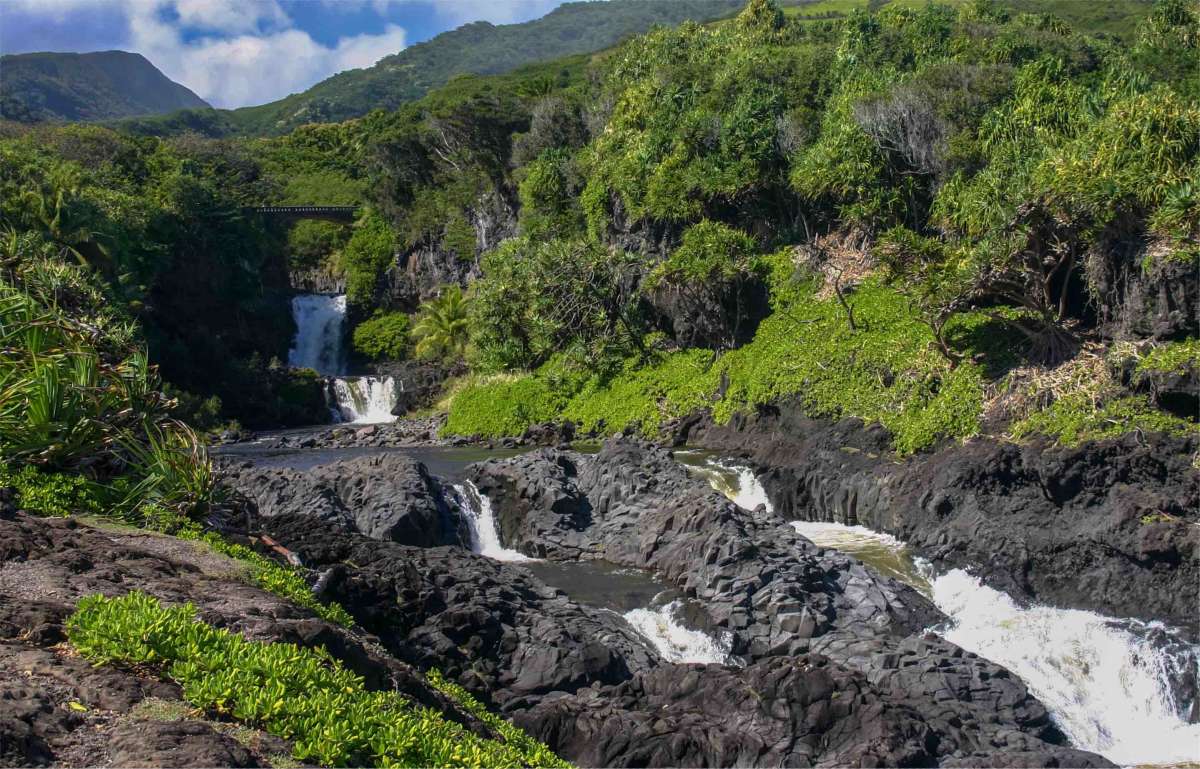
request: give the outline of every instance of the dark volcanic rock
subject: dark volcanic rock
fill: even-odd
[[[994,766],[1109,766],[1102,757],[1042,741],[1036,732],[1014,729],[1011,704],[1000,702],[996,710],[981,709],[963,718],[931,700],[920,687],[909,694],[897,690],[915,677],[881,676],[877,670],[865,675],[817,654],[767,658],[742,669],[721,666],[679,665],[656,668],[619,685],[586,689],[571,697],[551,698],[514,718],[515,722],[580,766],[922,766],[939,765]],[[906,659],[901,651],[896,664],[916,669],[935,664],[936,657]]]
[[[288,468],[265,468],[229,462],[223,475],[226,482],[254,502],[260,515],[270,517],[288,513],[301,513],[335,523],[373,538],[420,546],[469,543],[469,534],[454,495],[447,493],[440,480],[430,475],[423,464],[403,454],[375,454],[322,465],[303,472]]]
[[[176,702],[181,694],[174,684],[115,666],[96,667],[56,646],[64,637],[62,625],[78,598],[95,593],[118,595],[139,589],[168,604],[193,603],[205,621],[257,640],[324,647],[348,668],[363,676],[368,688],[396,690],[417,704],[435,709],[481,734],[494,735],[490,728],[435,689],[409,665],[382,651],[377,638],[330,624],[276,596],[242,582],[230,559],[207,552],[195,543],[157,536],[102,532],[66,519],[39,519],[19,513],[0,521],[0,765],[101,765],[109,752],[117,765],[195,765],[248,765],[243,753],[202,729],[194,733],[173,732],[171,727],[153,727],[154,739],[139,745],[137,731],[126,733],[119,728],[133,706],[150,696]],[[328,525],[325,536],[338,537],[338,529]],[[255,756],[253,760],[262,765],[267,757]]]
[[[279,434],[270,434],[238,442],[218,452],[220,456],[238,456],[246,452],[280,449],[392,448],[443,445],[457,442],[439,439],[439,432],[445,421],[444,414],[425,418],[399,419],[395,422],[368,425],[340,424],[321,429]]]
[[[744,511],[689,474],[663,450],[631,439],[612,439],[595,455],[545,450],[475,466],[474,481],[493,501],[505,545],[559,560],[593,558],[653,570],[705,605],[713,624],[732,633],[733,651],[753,661],[746,669],[676,666],[656,668],[613,686],[585,689],[570,697],[547,697],[518,720],[578,763],[614,765],[759,765],[930,764],[952,759],[990,765],[993,755],[1012,753],[1029,765],[1108,765],[1101,757],[1068,748],[1046,711],[1020,680],[1003,668],[922,630],[945,617],[913,589],[875,574],[853,558],[816,546],[765,511]]]
[[[516,717],[515,722],[540,739],[559,746],[564,756],[582,766],[870,766],[874,765],[911,766],[932,763],[928,746],[936,740],[917,714],[884,701],[863,676],[817,655],[769,658],[744,669],[686,664],[656,669],[617,686],[586,690],[576,696],[550,700]]]
[[[570,692],[593,683],[615,683],[661,663],[656,651],[618,615],[571,602],[562,592],[546,586],[523,569],[453,547],[419,549],[342,533],[303,515],[288,515],[263,521],[270,535],[298,554],[310,567],[334,570],[322,582],[325,595],[347,607],[366,628],[377,634],[395,656],[418,667],[436,667],[494,704],[507,709],[526,704],[530,698],[553,691]]]
[[[851,419],[838,424],[808,419],[789,408],[770,408],[753,417],[736,418],[726,427],[703,420],[684,426],[679,439],[751,456],[777,513],[784,518],[859,524],[895,535],[942,567],[969,567],[988,583],[1011,594],[1058,606],[1096,610],[1113,616],[1160,620],[1188,629],[1193,635],[1200,631],[1200,525],[1200,475],[1191,462],[1198,449],[1197,439],[1138,434],[1068,449],[979,439],[895,464],[886,455],[886,433],[879,429],[867,431]]]
[[[894,580],[879,577],[853,558],[814,545],[789,526],[765,516],[744,511],[688,472],[662,449],[633,440],[613,439],[594,455],[545,450],[477,465],[473,470],[474,482],[492,501],[503,543],[529,554],[559,560],[594,558],[656,572],[705,605],[715,625],[733,632],[735,654],[756,658],[770,654],[791,654],[805,651],[809,639],[835,630],[856,636],[907,635],[941,619],[940,613],[918,592]]]
[[[113,765],[124,767],[163,767],[167,769],[185,769],[189,767],[255,767],[259,765],[248,750],[230,737],[219,733],[208,724],[196,721],[133,721],[118,726],[111,735],[109,745]]]

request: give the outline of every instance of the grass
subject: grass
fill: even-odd
[[[321,649],[307,649],[293,644],[256,642],[200,621],[192,604],[168,608],[146,594],[135,592],[116,598],[95,595],[84,598],[66,624],[69,641],[82,655],[96,665],[119,663],[156,669],[182,687],[184,700],[205,713],[264,730],[294,743],[292,759],[324,766],[445,766],[449,767],[568,766],[550,750],[488,712],[467,693],[435,676],[433,680],[475,714],[483,713],[503,737],[503,741],[481,737],[432,710],[414,705],[396,691],[366,691],[362,680]]]
[[[312,611],[324,620],[349,628],[354,626],[353,618],[338,602],[323,603],[314,596],[307,583],[297,570],[279,563],[245,546],[227,541],[214,532],[199,533],[194,531],[185,531],[180,533],[181,538],[196,540],[217,552],[239,561],[246,566],[246,578],[250,583],[289,601]]]
[[[759,328],[751,343],[716,358],[710,350],[690,350],[661,354],[648,362],[630,361],[614,378],[564,376],[553,361],[535,373],[481,380],[459,391],[450,403],[447,434],[498,436],[519,434],[531,423],[557,418],[573,420],[586,431],[615,432],[630,428],[653,436],[667,420],[710,406],[717,420],[725,423],[734,415],[783,398],[798,397],[810,415],[836,417],[851,416],[882,424],[892,431],[898,453],[909,454],[947,438],[961,438],[978,432],[985,380],[981,367],[969,361],[953,368],[932,346],[932,335],[897,292],[870,281],[851,296],[858,328],[852,329],[839,302],[818,297],[813,286],[795,291]],[[969,314],[957,321],[956,336],[971,340],[973,327],[987,322],[983,316]]]

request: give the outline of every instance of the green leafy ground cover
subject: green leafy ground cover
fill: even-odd
[[[147,665],[181,685],[184,699],[208,713],[232,719],[294,741],[294,758],[324,766],[434,766],[473,767],[568,766],[547,748],[491,714],[466,692],[434,675],[430,681],[498,730],[504,741],[483,738],[429,709],[415,705],[395,691],[366,691],[362,678],[347,670],[322,649],[308,649],[291,644],[255,642],[200,621],[191,605],[167,608],[150,596],[135,592],[115,599],[97,595],[82,599],[67,625],[68,640],[82,655],[95,664]]]

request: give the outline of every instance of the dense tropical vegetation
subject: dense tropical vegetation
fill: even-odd
[[[342,123],[307,125],[276,139],[139,138],[100,128],[9,128],[0,146],[5,226],[89,266],[116,307],[138,320],[182,414],[206,426],[231,417],[257,424],[300,423],[321,412],[318,378],[281,366],[292,329],[286,310],[287,271],[328,275],[345,283],[359,362],[409,357],[468,361],[470,373],[453,387],[448,430],[470,434],[513,432],[532,422],[565,417],[594,430],[655,429],[689,409],[710,408],[720,418],[781,398],[798,397],[813,414],[858,416],[890,427],[902,452],[983,430],[1075,440],[1134,428],[1190,429],[1196,404],[1148,376],[1127,373],[1166,343],[1187,344],[1197,250],[1197,107],[1195,5],[1181,0],[1125,4],[1098,15],[1053,2],[825,3],[784,9],[755,0],[734,20],[654,30],[599,56],[560,60],[490,77],[460,77],[416,102]],[[324,222],[270,223],[246,214],[244,205],[318,202],[359,205],[363,216],[351,227]],[[1171,322],[1154,324],[1145,298],[1165,285],[1177,305]],[[428,285],[413,285],[402,273],[431,268]],[[1096,383],[1086,398],[1066,392],[1081,378]],[[1112,13],[1122,13],[1131,32],[1118,39]]]
[[[790,18],[769,3],[756,0],[733,23],[658,31],[628,42],[596,68],[590,86],[554,95],[555,130],[537,124],[513,142],[523,236],[483,257],[483,278],[472,287],[473,359],[477,375],[451,403],[449,430],[467,433],[509,432],[525,423],[564,416],[599,431],[634,426],[653,433],[666,419],[709,406],[719,418],[781,398],[798,397],[814,415],[855,416],[889,426],[902,453],[989,428],[1074,441],[1136,429],[1194,430],[1195,401],[1164,411],[1153,393],[1114,380],[1119,355],[1156,355],[1156,341],[1196,334],[1190,309],[1166,332],[1139,333],[1124,288],[1134,283],[1174,282],[1195,302],[1198,214],[1195,186],[1200,134],[1197,84],[1184,62],[1196,59],[1196,7],[1182,2],[1161,2],[1139,28],[1134,45],[1079,33],[1051,15],[1013,13],[996,3],[889,5],[876,14],[854,11],[839,23]],[[1087,398],[1062,385],[1077,369],[1097,384]],[[770,317],[755,317],[754,287],[770,294]]]

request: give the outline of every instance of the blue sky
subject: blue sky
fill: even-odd
[[[378,59],[465,23],[482,19],[498,24],[535,19],[561,4],[562,0],[0,0],[0,51],[7,54],[34,51],[91,51],[117,49],[141,52],[170,78],[187,86],[214,106],[234,107],[267,102],[304,89],[338,71],[369,66]]]

